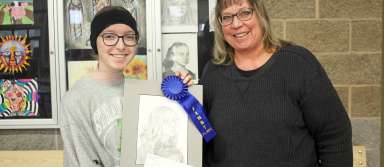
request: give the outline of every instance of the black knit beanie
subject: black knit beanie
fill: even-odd
[[[129,11],[124,8],[120,6],[107,6],[102,9],[96,14],[91,23],[91,30],[90,39],[91,45],[96,54],[97,52],[98,54],[96,42],[98,35],[106,28],[113,24],[117,24],[119,23],[128,25],[131,28],[135,31],[137,37],[137,41],[139,38],[139,34],[137,28],[137,24],[135,20]]]

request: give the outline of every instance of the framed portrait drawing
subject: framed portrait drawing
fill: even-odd
[[[196,32],[198,31],[198,27],[197,8],[197,0],[162,0],[161,3],[161,14],[162,22],[161,20],[162,28],[162,32],[164,33],[183,32]]]
[[[153,155],[177,162],[190,165],[196,167],[202,167],[202,137],[194,125],[189,119],[187,114],[177,102],[170,100],[163,96],[160,89],[161,81],[136,80],[125,79],[124,91],[122,121],[122,129],[121,162],[120,166],[139,167],[144,167],[145,162]],[[202,87],[199,85],[189,87],[189,92],[197,98],[201,103],[202,95]]]
[[[161,76],[164,78],[169,75],[173,74],[177,71],[186,72],[191,76],[194,81],[198,81],[198,62],[197,33],[185,33],[183,34],[164,34],[162,37],[162,49],[165,52],[162,52],[162,72]]]

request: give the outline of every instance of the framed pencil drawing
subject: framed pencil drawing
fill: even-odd
[[[138,167],[143,167],[147,158],[147,155],[151,154],[165,158],[174,161],[190,165],[196,167],[202,167],[202,137],[191,121],[188,120],[188,116],[181,106],[177,102],[170,100],[163,96],[160,89],[161,81],[145,80],[135,80],[125,79],[124,91],[122,121],[121,166]],[[196,97],[201,103],[202,95],[202,88],[199,84],[189,87],[190,93]]]

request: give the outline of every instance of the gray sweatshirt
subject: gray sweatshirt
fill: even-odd
[[[111,84],[101,80],[96,80],[88,76],[78,80],[71,90],[66,93],[63,98],[60,106],[61,122],[61,133],[64,145],[64,167],[114,167],[119,166],[120,156],[121,115],[122,109],[122,105],[121,101],[123,93],[123,86],[122,82],[118,84]]]

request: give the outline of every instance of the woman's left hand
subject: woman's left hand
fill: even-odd
[[[183,83],[189,85],[187,86],[191,86],[193,83],[192,77],[189,73],[185,72],[177,71],[175,72],[176,76],[180,77],[183,81]]]

